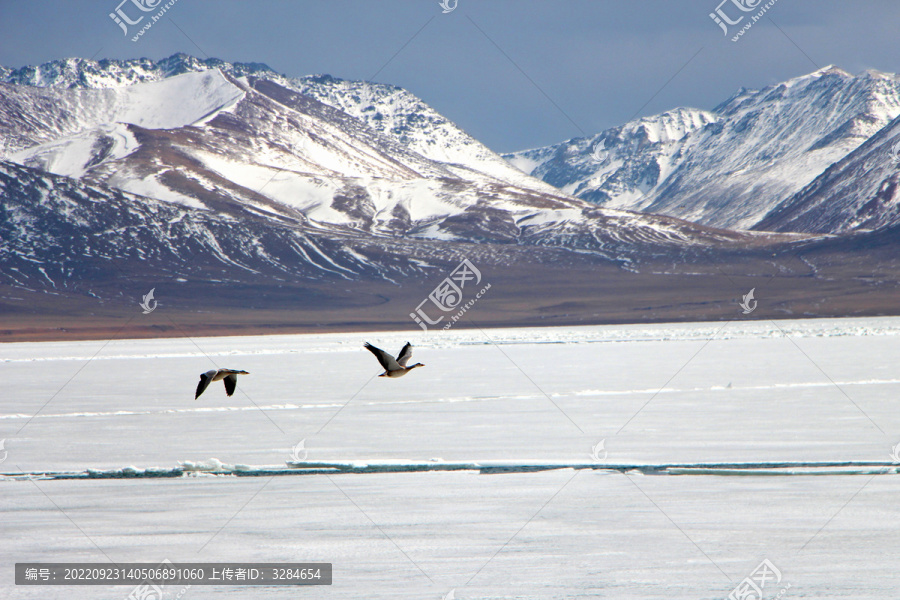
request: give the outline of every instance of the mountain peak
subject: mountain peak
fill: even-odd
[[[783,87],[788,89],[796,87],[802,87],[816,81],[828,78],[838,78],[845,81],[855,79],[852,74],[834,65],[829,65],[810,73],[792,78],[780,84],[771,87]]]
[[[850,73],[840,68],[833,64],[830,64],[826,66],[817,70],[810,74],[812,76],[818,76],[830,74],[841,75],[841,76],[852,77]]]

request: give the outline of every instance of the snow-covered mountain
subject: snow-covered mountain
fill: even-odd
[[[550,244],[554,231],[563,232],[573,245],[599,249],[608,240],[629,239],[690,242],[693,235],[710,238],[729,236],[699,230],[681,221],[602,210],[541,184],[527,186],[533,179],[520,175],[520,187],[466,165],[440,162],[421,155],[396,138],[369,127],[365,121],[269,79],[231,76],[217,69],[183,73],[155,81],[117,88],[77,89],[2,85],[0,109],[8,138],[26,149],[6,153],[10,160],[37,169],[194,208],[226,212],[250,210],[258,214],[369,233],[467,241],[540,240]]]
[[[214,58],[202,60],[185,54],[177,54],[156,62],[146,59],[92,61],[76,58],[55,61],[36,67],[30,66],[15,70],[0,68],[0,82],[33,87],[108,89],[160,81],[180,74],[217,70],[237,78],[250,75],[270,80],[339,109],[363,121],[373,129],[395,139],[416,152],[432,160],[475,169],[514,184],[526,184],[552,193],[556,190],[522,174],[497,155],[408,91],[393,85],[366,82],[346,81],[326,75],[317,75],[291,79],[283,76],[261,63],[231,63]]]
[[[211,276],[221,281],[244,281],[266,277],[282,281],[298,278],[318,279],[328,274],[348,279],[365,274],[392,277],[417,269],[417,264],[408,260],[377,263],[366,258],[363,250],[351,251],[339,235],[330,236],[298,223],[280,223],[246,212],[242,215],[220,214],[86,183],[0,160],[0,247],[3,257],[0,282],[23,289],[47,287],[57,292],[79,290],[90,292],[92,283],[140,273],[140,277],[162,276],[167,279]],[[382,255],[386,249],[380,246],[375,254]]]
[[[121,257],[135,269],[146,256],[160,259],[155,268],[177,278],[223,268],[231,281],[266,273],[273,277],[367,277],[389,279],[423,272],[424,266],[450,263],[461,251],[452,244],[481,244],[488,255],[493,244],[539,249],[554,248],[586,254],[633,269],[643,258],[682,254],[686,249],[753,246],[765,242],[766,236],[707,229],[678,219],[599,208],[518,171],[409,93],[390,86],[337,80],[322,75],[290,81],[262,65],[234,65],[214,60],[202,61],[181,55],[155,63],[146,60],[97,63],[76,59],[4,73],[0,89],[0,138],[2,142],[3,244],[18,257],[15,273],[28,273],[28,284],[64,285],[100,268],[94,263]],[[73,248],[74,256],[57,257],[53,247]],[[417,243],[428,249],[425,254],[411,249]],[[148,225],[140,234],[136,228],[143,219]]]
[[[742,90],[709,112],[681,109],[638,120],[589,138],[574,139],[555,146],[505,155],[512,164],[570,193],[598,204],[669,215],[716,227],[751,228],[775,207],[811,182],[831,165],[839,161],[900,114],[900,76],[872,71],[854,76],[832,66],[761,90]]]
[[[900,120],[900,116],[852,152],[829,168],[821,175],[795,195],[785,200],[756,225],[756,229],[818,233],[842,233],[861,229],[871,230],[900,225]]]
[[[146,58],[122,60],[105,60],[95,61],[76,57],[48,62],[38,66],[28,66],[17,69],[0,66],[0,82],[31,87],[49,87],[61,89],[86,88],[97,89],[122,87],[161,80],[179,74],[217,69],[237,77],[249,75],[281,77],[266,65],[259,63],[231,63],[214,58],[202,60],[180,52],[167,58],[155,61]]]
[[[408,91],[396,86],[364,82],[340,80],[327,75],[320,75],[289,80],[290,85],[302,93],[313,97],[326,104],[334,106],[363,121],[375,130],[396,139],[412,150],[432,160],[474,170],[515,185],[525,185],[550,192],[558,192],[550,185],[543,187],[532,178],[524,179],[519,169],[513,168],[500,156],[470,136],[455,124]]]
[[[677,109],[655,116],[636,120],[589,138],[576,138],[562,144],[506,155],[506,159],[514,166],[568,193],[605,207],[627,210],[644,210],[652,200],[651,191],[664,182],[684,158],[686,144],[690,139],[689,134],[716,120],[716,116],[709,112],[690,109]]]

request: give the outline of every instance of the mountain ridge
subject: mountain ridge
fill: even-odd
[[[755,227],[760,230],[791,231],[810,233],[845,233],[862,230],[877,230],[900,225],[900,132],[900,118],[899,116],[842,159],[831,166],[801,190],[775,207]]]
[[[707,121],[687,132],[673,153],[658,145],[644,144],[635,135],[621,136],[622,131],[635,131],[648,116],[585,138],[576,138],[549,147],[504,155],[510,162],[579,196],[602,205],[669,215],[708,225],[736,229],[753,228],[765,215],[900,115],[900,76],[869,70],[854,76],[832,65],[787,81],[756,90],[742,88],[708,112]],[[599,161],[590,155],[599,142],[605,151]],[[527,160],[537,155],[544,159],[528,165]],[[648,117],[656,120],[674,111]],[[699,109],[674,109],[690,113]]]
[[[186,61],[201,70],[175,74],[167,67],[165,78],[114,88],[34,87],[4,84],[0,113],[7,116],[8,129],[16,130],[23,113],[59,115],[60,127],[45,126],[22,145],[48,140],[9,156],[22,164],[200,208],[236,202],[286,215],[300,211],[306,219],[331,227],[363,228],[373,233],[449,239],[531,240],[541,230],[540,243],[547,243],[554,227],[597,249],[617,234],[603,230],[604,223],[620,223],[623,231],[643,227],[647,233],[634,232],[634,237],[667,243],[680,236],[688,243],[691,226],[662,218],[605,212],[524,175],[511,183],[491,168],[504,161],[478,144],[475,149],[483,154],[468,164],[440,161],[416,152],[417,146],[382,128],[371,128],[368,121],[302,92],[281,77],[234,76],[223,72],[212,62]],[[318,77],[329,85],[350,86],[350,95],[355,95],[361,86]],[[711,239],[736,235],[695,230],[695,235]],[[166,112],[170,98],[180,98],[177,112]],[[120,105],[143,119],[124,118]],[[535,227],[535,211],[544,211],[540,227]],[[413,96],[403,96],[403,102],[421,103]],[[33,121],[53,123],[53,119],[31,118],[25,125]],[[383,96],[385,88],[376,87],[374,94]],[[387,88],[393,98],[399,88]],[[125,141],[107,141],[117,135]],[[477,167],[488,163],[487,173]]]
[[[86,316],[72,316],[70,306],[118,305],[158,284],[193,331],[222,331],[228,322],[278,328],[322,326],[325,313],[330,327],[414,324],[408,315],[463,258],[473,261],[494,284],[490,299],[479,304],[491,324],[547,324],[727,317],[733,299],[775,272],[795,285],[780,304],[755,316],[834,314],[854,308],[848,299],[821,309],[821,286],[827,281],[846,282],[855,293],[874,291],[863,310],[882,311],[888,289],[855,280],[855,270],[832,272],[833,236],[726,230],[667,216],[600,207],[519,171],[412,94],[393,85],[346,81],[324,75],[288,79],[259,63],[234,63],[176,55],[162,61],[71,61],[28,70],[0,70],[0,243],[9,259],[0,270],[0,306],[32,323],[50,323],[61,314],[82,331],[108,331]],[[696,132],[719,124],[711,112],[683,109],[640,121],[609,136],[612,157],[626,140],[637,151],[652,150],[676,163]],[[859,254],[869,238],[864,235],[846,247]],[[856,266],[859,256],[841,257]],[[648,161],[643,177],[654,175]]]

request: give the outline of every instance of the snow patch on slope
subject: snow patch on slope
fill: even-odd
[[[114,110],[106,116],[109,121],[131,123],[149,129],[168,129],[186,126],[208,119],[218,111],[232,106],[242,98],[245,92],[226,80],[219,70],[194,73],[187,73],[169,78],[162,81],[136,85],[119,90],[105,90],[105,94],[115,95]]]
[[[124,124],[106,124],[84,132],[35,146],[10,155],[9,160],[27,166],[44,170],[60,175],[78,178],[84,175],[88,169],[112,160],[116,160],[129,155],[139,147],[134,136]]]
[[[511,184],[553,193],[558,191],[531,177],[523,176],[522,172],[508,164],[505,160],[413,94],[396,86],[366,82],[342,80],[325,75],[318,75],[289,80],[290,84],[300,92],[339,109],[363,121],[375,130],[393,137],[417,153],[429,159],[450,165],[459,165]]]

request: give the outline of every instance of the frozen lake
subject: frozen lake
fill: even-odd
[[[193,586],[181,598],[443,598],[453,589],[456,598],[645,598],[723,599],[766,558],[781,571],[784,598],[897,599],[897,497],[900,481],[890,453],[900,441],[900,318],[860,319],[560,328],[75,342],[0,345],[0,372],[5,390],[0,405],[3,536],[0,584],[2,598],[126,598],[131,587],[17,587],[12,584],[14,562],[122,562],[332,562],[333,586],[300,589]],[[692,465],[699,463],[788,463],[776,473],[648,474],[638,469],[568,469],[492,474],[474,472],[328,473],[273,477],[263,470],[254,476],[192,472],[173,478],[55,480],[39,474],[211,465],[211,458],[242,469],[285,468],[293,453],[309,461],[366,464],[501,461],[505,464]],[[398,380],[378,379],[378,362],[361,346],[366,340],[393,353],[409,340],[424,367]],[[231,399],[217,381],[196,402],[193,397],[199,373],[219,366],[247,370]],[[842,472],[789,465],[844,460],[885,464]],[[771,580],[763,591],[772,598],[779,591]]]

